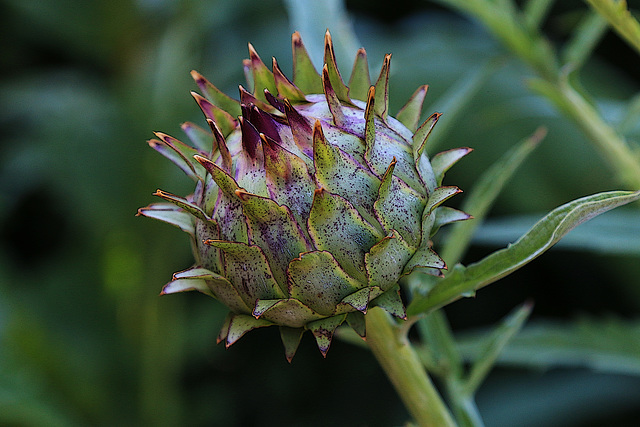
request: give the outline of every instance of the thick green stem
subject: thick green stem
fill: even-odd
[[[389,315],[382,309],[375,307],[369,310],[365,317],[367,336],[366,342],[395,388],[409,412],[420,426],[444,427],[456,425],[448,409],[427,374],[414,350],[399,329],[393,326]]]

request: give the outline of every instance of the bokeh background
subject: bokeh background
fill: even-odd
[[[214,341],[227,310],[199,293],[158,298],[159,291],[175,271],[189,267],[192,261],[188,240],[177,228],[135,216],[137,208],[152,203],[156,188],[187,195],[193,183],[144,143],[156,130],[182,137],[179,125],[185,121],[204,122],[188,91],[197,89],[188,72],[195,68],[232,96],[244,79],[241,62],[247,55],[246,42],[252,42],[264,60],[276,55],[283,70],[291,70],[290,33],[300,29],[310,51],[321,45],[325,26],[353,25],[360,44],[366,47],[373,76],[386,52],[392,52],[391,103],[395,112],[421,83],[430,84],[425,112],[442,111],[441,134],[433,135],[438,149],[471,146],[476,150],[449,173],[446,182],[467,189],[506,150],[544,125],[549,135],[513,179],[490,214],[492,218],[525,214],[536,217],[571,199],[621,186],[578,129],[526,86],[531,72],[475,23],[431,2],[347,0],[347,20],[335,22],[317,16],[315,27],[297,28],[305,18],[286,8],[294,2],[233,0],[0,0],[0,388],[0,426],[318,426],[322,425],[377,426],[402,425],[409,417],[368,351],[337,340],[325,360],[307,335],[291,366],[285,360],[276,328],[252,332],[228,350]],[[455,329],[462,332],[494,323],[528,298],[536,302],[532,320],[617,322],[637,318],[640,311],[639,251],[604,252],[561,246],[519,272],[478,293],[476,298],[452,303],[447,312]],[[640,416],[640,378],[579,367],[560,368],[541,364],[535,369],[500,367],[480,391],[477,402],[488,426],[631,426]],[[640,60],[615,34],[605,36],[580,77],[611,121],[622,116],[626,100],[640,89]],[[586,8],[581,1],[561,1],[545,21],[545,35],[560,44]],[[452,93],[484,67],[491,67],[452,124],[445,108]],[[491,239],[474,245],[464,262],[476,260],[502,244]],[[640,357],[640,333],[619,337]],[[353,57],[339,59],[343,74],[348,77]],[[629,138],[640,139],[640,125],[629,129]]]

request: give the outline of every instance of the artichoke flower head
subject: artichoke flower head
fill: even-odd
[[[335,329],[346,321],[359,334],[365,337],[364,315],[370,306],[379,306],[398,318],[406,317],[398,285],[399,279],[417,269],[440,276],[446,264],[431,248],[430,237],[441,225],[469,218],[466,213],[440,205],[461,190],[454,186],[441,186],[444,172],[471,149],[453,149],[428,158],[424,145],[440,115],[436,112],[418,127],[427,86],[420,86],[394,119],[388,113],[388,92],[390,56],[386,54],[379,78],[371,85],[364,48],[358,51],[348,87],[337,69],[331,36],[326,32],[324,64],[321,74],[316,71],[297,32],[292,35],[293,82],[282,73],[274,57],[271,71],[251,46],[244,64],[251,91],[240,86],[240,101],[230,98],[194,70],[192,75],[204,96],[192,92],[209,126],[208,130],[188,122],[182,126],[192,146],[160,132],[148,144],[178,165],[197,184],[193,194],[184,198],[159,190],[155,194],[165,201],[139,209],[139,214],[176,225],[190,235],[195,259],[194,267],[176,273],[161,294],[197,290],[222,302],[230,311],[217,340],[230,345],[251,329],[278,324],[288,361],[292,360],[304,331],[311,331],[323,356],[327,354]]]

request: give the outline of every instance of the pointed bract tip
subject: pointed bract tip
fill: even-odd
[[[332,40],[330,32],[328,28],[327,28],[325,32],[325,44],[332,44]]]
[[[325,46],[325,57],[324,62],[327,63],[329,59],[330,60],[334,63],[335,63],[335,55],[333,43],[331,35],[328,29],[326,30],[324,42]],[[329,55],[329,58],[327,58],[327,55]]]
[[[375,86],[371,85],[369,88],[367,96],[365,111],[365,119],[366,119],[371,116],[370,115],[375,105]]]
[[[207,107],[207,108],[211,108],[208,106],[211,104],[210,101],[198,93],[194,91],[191,91],[190,93],[200,107],[203,108],[203,105]]]
[[[259,136],[263,144],[264,145],[270,149],[272,150],[275,148],[274,143],[276,141],[274,141],[263,133],[259,133]]]
[[[253,45],[250,43],[248,43],[248,48],[250,56],[250,60],[253,62],[262,62],[262,61],[259,56]]]
[[[292,38],[292,43],[296,44],[297,45],[301,44],[301,36],[299,32],[298,31],[294,31],[291,38]]]
[[[210,159],[204,157],[196,154],[196,155],[193,156],[193,158],[206,168],[213,163]]]
[[[243,201],[247,201],[251,195],[252,194],[246,191],[246,190],[242,188],[239,188],[234,191],[234,192],[237,197],[241,200]]]
[[[207,81],[205,77],[197,71],[196,70],[192,70],[190,73],[192,77],[196,83],[202,82],[206,82]]]
[[[318,137],[322,136],[323,138],[324,136],[321,123],[320,120],[316,120],[314,124],[313,133],[314,137],[317,134]]]

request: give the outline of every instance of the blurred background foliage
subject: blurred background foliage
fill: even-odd
[[[205,0],[1,0],[0,5],[0,136],[0,426],[93,426],[400,425],[409,417],[368,351],[337,340],[325,361],[307,336],[291,366],[286,363],[275,328],[252,333],[228,350],[214,342],[226,309],[199,294],[156,297],[173,272],[188,267],[192,261],[188,241],[180,230],[134,216],[137,208],[152,202],[151,192],[158,188],[185,195],[193,184],[144,143],[157,129],[181,138],[180,122],[203,120],[188,92],[196,88],[188,72],[195,68],[232,96],[244,79],[241,63],[250,40],[265,60],[276,55],[283,70],[291,70],[290,32],[300,29],[310,51],[321,43],[325,26],[352,25],[375,73],[387,52],[392,52],[391,103],[395,112],[421,83],[430,84],[425,113],[444,112],[434,142],[439,149],[470,145],[475,151],[448,174],[446,183],[467,189],[501,154],[543,124],[549,135],[520,169],[491,212],[492,226],[508,215],[516,228],[528,220],[518,214],[541,214],[576,197],[622,187],[576,126],[526,86],[532,72],[476,23],[433,2],[350,0],[346,21],[316,20],[317,28],[296,28],[300,15],[286,13],[292,1]],[[574,322],[573,329],[527,329],[479,392],[477,402],[488,426],[633,426],[640,415],[640,333],[629,322],[640,314],[640,269],[638,245],[610,252],[580,243],[556,249],[517,273],[446,309],[455,330],[460,332],[463,352],[474,338],[468,332],[493,324],[527,298],[536,302],[531,324]],[[620,121],[640,88],[640,57],[614,34],[606,34],[580,73],[581,82],[608,121]],[[555,44],[561,45],[589,9],[581,1],[557,1],[544,21],[543,32]],[[486,230],[464,260],[473,261],[514,239]],[[581,343],[600,343],[606,364],[589,357],[593,344],[577,356],[570,353]],[[637,224],[637,206],[624,209],[622,225]],[[348,77],[357,41],[345,40],[353,55],[339,64]],[[625,127],[628,139],[640,141],[640,125],[637,121]],[[623,235],[612,212],[601,219]],[[457,110],[454,122],[448,122],[447,110]],[[611,357],[606,350],[623,347]],[[464,90],[472,80],[475,90]],[[454,102],[461,92],[465,102]]]

